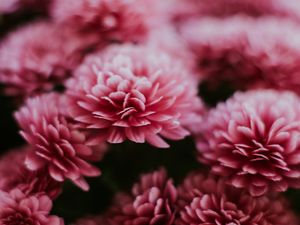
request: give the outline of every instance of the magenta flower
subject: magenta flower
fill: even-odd
[[[179,218],[175,222],[176,225],[209,225],[218,224],[235,225],[240,224],[247,225],[251,225],[255,224],[260,225],[294,225],[298,224],[295,214],[290,209],[286,199],[276,196],[264,196],[255,198],[243,191],[226,185],[224,180],[209,176],[207,177],[200,173],[193,173],[185,179],[183,183],[178,189]]]
[[[94,154],[93,148],[86,145],[86,140],[85,135],[77,130],[60,111],[60,107],[65,107],[66,103],[63,98],[56,94],[50,94],[28,99],[25,104],[15,115],[16,118],[22,130],[21,134],[27,142],[33,146],[32,151],[29,152],[26,158],[25,163],[28,169],[34,171],[38,171],[45,167],[47,168],[48,172],[53,179],[60,182],[67,178],[71,180],[77,185],[83,189],[88,191],[88,185],[83,178],[83,176],[96,176],[100,175],[100,171],[86,161],[92,159]]]
[[[143,39],[147,34],[150,24],[148,24],[148,18],[151,18],[141,2],[141,0],[76,0],[75,2],[71,0],[54,0],[52,6],[51,14],[55,21],[65,24],[72,27],[76,27],[83,32],[96,32],[104,39],[108,41],[138,41]]]
[[[137,143],[142,143],[147,142],[162,149],[169,146],[161,137],[173,140],[179,140],[189,135],[188,129],[203,115],[195,113],[203,109],[202,103],[197,97],[197,84],[180,62],[175,60],[162,52],[156,51],[152,49],[128,45],[123,46],[114,46],[109,48],[103,53],[89,57],[86,61],[76,72],[76,78],[69,81],[67,93],[71,101],[71,116],[78,122],[78,126],[85,130],[89,131],[90,137],[89,143],[101,143],[103,140],[112,143],[120,143],[128,139]]]
[[[61,183],[54,180],[48,175],[47,171],[43,170],[35,172],[31,171],[26,168],[24,164],[27,152],[32,150],[30,146],[15,150],[12,150],[0,158],[0,190],[8,192],[13,189],[17,188],[22,191],[26,195],[28,195],[44,193],[53,199],[57,197],[61,192]]]
[[[64,223],[62,219],[56,216],[48,215],[52,207],[52,203],[50,199],[45,195],[37,195],[26,197],[20,190],[16,189],[8,193],[6,192],[0,191],[0,224],[3,225],[63,225]]]
[[[197,63],[199,66],[199,72],[204,80],[206,80],[212,87],[217,86],[223,82],[227,81],[236,88],[243,89],[261,87],[267,87],[279,89],[287,89],[300,93],[300,78],[298,74],[300,70],[300,38],[299,25],[288,20],[267,17],[267,18],[256,19],[240,16],[230,18],[221,20],[217,19],[204,19],[197,21],[191,21],[182,27],[182,34],[189,44],[195,54]]]
[[[206,123],[199,133],[197,141],[198,152],[200,161],[212,166],[212,171],[222,176],[227,176],[229,181],[233,186],[241,188],[248,188],[252,196],[258,196],[266,193],[269,191],[284,191],[289,187],[300,187],[300,144],[298,140],[300,133],[300,100],[293,92],[283,92],[272,90],[257,90],[244,93],[237,93],[225,103],[220,103],[216,108],[211,110],[205,119]]]
[[[12,95],[25,96],[47,91],[52,90],[55,85],[61,85],[63,80],[70,77],[72,71],[80,62],[87,48],[96,43],[99,38],[92,35],[76,35],[70,28],[56,26],[47,22],[40,21],[32,23],[9,34],[3,41],[0,46],[0,82],[4,84],[8,95]]]
[[[142,176],[140,182],[134,185],[132,191],[132,195],[118,194],[115,200],[115,204],[107,214],[107,223],[111,225],[117,225],[121,224],[132,225],[136,224],[143,225],[161,225],[159,224],[169,225],[173,224],[175,213],[175,203],[177,196],[177,191],[173,184],[172,180],[168,178],[165,170],[161,169],[161,170]]]

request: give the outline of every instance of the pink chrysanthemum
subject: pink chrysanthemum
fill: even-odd
[[[62,225],[64,224],[63,220],[56,216],[48,215],[52,207],[52,202],[48,197],[44,195],[28,196],[24,195],[18,188],[8,193],[0,190],[0,224],[3,225]]]
[[[251,194],[255,196],[261,195],[269,191],[284,191],[289,187],[300,187],[300,144],[298,140],[300,133],[300,99],[292,92],[283,92],[272,90],[257,90],[244,93],[237,93],[225,103],[220,103],[216,108],[211,110],[205,119],[206,123],[200,131],[197,141],[197,145],[199,154],[199,159],[203,162],[212,166],[212,171],[222,176],[227,176],[229,181],[233,186],[241,188],[248,188]]]
[[[133,225],[137,224],[142,225],[172,225],[175,217],[175,204],[177,197],[177,191],[173,184],[172,180],[168,178],[165,170],[161,168],[161,170],[151,173],[142,176],[140,182],[134,185],[132,191],[132,195],[119,194],[115,200],[115,204],[107,214],[107,223],[111,225],[122,225],[120,224]]]
[[[32,150],[30,146],[15,150],[12,150],[0,158],[0,190],[6,191],[8,192],[13,189],[16,188],[20,189],[25,195],[29,195],[33,194],[44,193],[53,199],[57,197],[61,192],[61,183],[54,180],[48,175],[47,171],[43,170],[36,172],[30,171],[26,168],[24,164],[27,152]]]
[[[300,94],[300,76],[298,75],[300,71],[300,38],[299,25],[290,21],[282,19],[270,18],[253,19],[248,17],[239,16],[222,20],[216,19],[204,19],[197,21],[191,21],[182,28],[182,33],[194,52],[199,66],[199,72],[208,83],[216,86],[224,81],[230,82],[235,87],[241,89],[252,88],[258,86],[292,90]]]
[[[198,122],[200,116],[195,113],[203,109],[200,99],[197,98],[197,82],[194,82],[189,73],[181,64],[162,52],[148,48],[126,45],[121,47],[115,46],[109,48],[101,54],[89,57],[86,61],[76,72],[76,78],[71,80],[68,84],[68,88],[67,93],[71,100],[70,107],[71,115],[78,123],[81,128],[89,131],[91,136],[89,142],[94,143],[102,142],[103,140],[113,143],[120,143],[128,139],[134,142],[141,143],[147,142],[157,147],[163,148],[169,146],[161,137],[174,140],[179,140],[190,134],[187,128]]]
[[[26,158],[25,163],[29,170],[36,171],[46,167],[51,177],[55,180],[61,182],[66,178],[70,179],[77,185],[83,189],[88,191],[88,185],[83,178],[83,176],[97,176],[101,173],[97,168],[89,164],[87,161],[93,159],[94,153],[92,148],[86,145],[86,139],[84,134],[76,130],[75,128],[60,111],[60,107],[64,107],[67,103],[61,100],[60,96],[55,94],[49,94],[28,99],[25,106],[22,107],[15,115],[16,118],[22,130],[21,133],[26,141],[33,146],[32,151],[29,152]]]
[[[74,1],[70,0],[54,0],[52,7],[52,16],[57,22],[65,24],[72,27],[76,27],[83,32],[96,32],[104,39],[110,41],[138,41],[143,39],[146,35],[149,29],[148,19],[151,18],[142,3],[144,0],[78,0]]]
[[[80,62],[86,50],[98,41],[99,38],[93,35],[84,35],[80,36],[75,34],[70,28],[55,26],[50,23],[40,21],[28,25],[17,30],[8,35],[3,41],[0,46],[0,82],[4,84],[8,95],[18,95],[22,96],[31,95],[39,92],[52,90],[55,85],[61,85],[63,80],[71,76],[71,72]]]
[[[178,189],[179,218],[175,222],[176,225],[211,225],[216,224],[221,225],[235,225],[239,224],[248,225],[294,225],[298,224],[295,214],[290,209],[286,199],[276,196],[264,196],[256,198],[241,190],[226,185],[224,180],[209,176],[207,177],[200,173],[193,173],[187,177],[183,183]]]

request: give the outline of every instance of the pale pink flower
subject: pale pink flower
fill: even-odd
[[[56,216],[48,215],[52,207],[52,202],[48,196],[44,195],[39,195],[27,196],[22,193],[19,189],[14,189],[13,191],[9,192],[0,191],[0,224],[3,225],[49,225],[63,225],[64,223],[62,219]]]
[[[276,195],[272,196],[253,197],[246,192],[236,188],[228,186],[224,180],[216,178],[212,176],[207,176],[197,172],[198,173],[193,173],[186,178],[183,183],[178,189],[179,218],[175,222],[176,225],[194,225],[198,224],[209,225],[218,224],[235,225],[240,224],[247,225],[251,225],[255,224],[260,225],[296,225],[298,222],[295,215],[290,208],[287,200]]]
[[[26,146],[19,149],[15,149],[10,151],[4,155],[0,159],[0,190],[6,191],[8,192],[13,189],[17,188],[21,190],[24,194],[28,195],[44,193],[53,199],[57,197],[61,192],[61,183],[54,180],[48,175],[47,171],[43,170],[35,172],[27,169],[24,164],[27,152],[32,150],[30,146]]]
[[[300,98],[290,91],[283,92],[272,90],[257,90],[243,93],[237,93],[231,98],[224,103],[219,103],[216,108],[212,109],[204,120],[206,123],[200,131],[197,137],[197,144],[200,161],[205,163],[211,166],[214,173],[228,177],[228,182],[234,186],[240,188],[248,188],[252,196],[258,196],[271,191],[279,192],[284,191],[289,187],[300,188],[300,144],[299,140],[300,132]]]
[[[78,122],[78,126],[83,129],[90,132],[90,143],[101,143],[103,140],[112,143],[120,143],[128,139],[137,143],[142,143],[147,142],[157,147],[164,148],[169,146],[161,137],[173,140],[180,140],[190,134],[188,128],[198,121],[202,121],[197,118],[203,115],[195,113],[204,107],[197,95],[197,84],[191,76],[189,70],[185,69],[180,62],[175,60],[164,53],[150,48],[127,45],[123,46],[112,46],[102,53],[89,57],[83,65],[79,67],[75,74],[75,78],[69,81],[67,93],[70,99],[70,112],[72,117]]]
[[[211,18],[191,21],[181,28],[182,34],[184,38],[189,44],[195,54],[200,76],[212,86],[217,86],[223,82],[227,81],[236,88],[243,89],[261,87],[270,87],[278,89],[287,89],[300,93],[300,76],[298,75],[300,71],[300,38],[299,25],[288,20],[271,17],[256,19],[240,16],[224,19],[215,19]]]
[[[66,106],[67,102],[57,94],[48,94],[28,99],[23,107],[19,111],[14,114],[22,130],[21,134],[27,142],[33,146],[32,151],[29,152],[26,158],[25,163],[29,170],[36,171],[46,167],[51,177],[56,181],[61,182],[67,178],[71,180],[77,185],[83,189],[88,190],[88,185],[82,176],[91,176],[91,177],[100,175],[100,170],[88,163],[87,160],[91,160],[94,156],[93,148],[87,145],[85,135],[77,130],[69,120],[61,113],[60,108]]]
[[[151,18],[143,6],[143,0],[75,0],[77,1],[69,0],[54,0],[51,8],[52,8],[51,12],[53,19],[59,23],[65,24],[69,26],[78,28],[79,31],[86,32],[95,32],[105,40],[110,41],[140,41],[146,36],[149,29],[148,18]]]
[[[115,203],[112,208],[107,214],[107,224],[114,225],[119,225],[124,224],[129,225],[133,225],[137,224],[142,225],[172,225],[175,217],[175,204],[177,196],[177,191],[173,184],[172,180],[168,178],[165,169],[160,169],[160,170],[142,176],[139,182],[133,186],[132,193],[131,195],[120,194],[116,196]]]
[[[0,49],[0,82],[4,84],[7,95],[14,95],[25,96],[47,91],[51,90],[57,85],[62,85],[62,81],[70,76],[73,69],[80,63],[83,56],[89,48],[98,42],[99,38],[93,35],[78,35],[68,27],[56,26],[48,22],[38,21],[22,27],[11,33],[1,42]]]

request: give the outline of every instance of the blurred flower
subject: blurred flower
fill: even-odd
[[[41,171],[35,172],[27,170],[24,163],[27,152],[31,150],[30,146],[18,149],[12,150],[7,153],[0,158],[0,190],[8,192],[13,189],[17,188],[22,191],[26,195],[28,195],[44,193],[53,199],[57,197],[61,192],[61,183],[54,180],[49,176],[47,172],[43,170]]]
[[[203,79],[207,81],[211,87],[216,87],[223,82],[226,81],[236,88],[241,89],[261,87],[268,87],[292,90],[300,94],[300,76],[298,75],[300,71],[300,38],[299,25],[288,20],[272,18],[252,19],[248,17],[239,16],[221,20],[215,19],[204,19],[195,21],[191,21],[182,27],[182,34],[195,54],[199,71]]]
[[[107,223],[111,225],[122,225],[120,224],[132,225],[136,224],[143,225],[161,225],[159,224],[172,225],[175,217],[175,203],[177,196],[177,192],[171,179],[168,179],[166,172],[163,168],[159,170],[142,176],[139,183],[134,185],[132,191],[132,195],[118,194],[115,200],[115,203],[107,215]]]
[[[90,35],[84,35],[80,36],[75,34],[70,28],[55,26],[48,22],[38,21],[30,24],[11,33],[1,42],[0,49],[0,82],[4,84],[8,95],[16,95],[25,96],[35,94],[40,92],[52,90],[57,85],[62,85],[62,81],[70,76],[72,71],[80,62],[85,52],[98,41],[98,37]]]
[[[23,107],[19,111],[14,114],[22,130],[21,134],[27,142],[33,146],[32,150],[28,154],[25,161],[26,166],[29,170],[36,171],[46,167],[51,177],[58,182],[62,182],[66,178],[71,180],[82,189],[88,190],[88,185],[82,176],[96,176],[100,175],[100,171],[95,167],[89,164],[87,160],[94,158],[94,153],[92,148],[87,145],[85,135],[77,130],[60,111],[60,107],[65,107],[67,103],[58,94],[48,94],[28,99]]]
[[[71,225],[108,225],[104,218],[103,218],[100,216],[91,216],[89,217],[83,218],[78,220],[74,223]]]
[[[255,198],[243,191],[226,185],[224,180],[209,176],[205,176],[200,173],[193,173],[185,179],[183,183],[178,189],[179,218],[175,222],[176,225],[207,224],[221,224],[234,225],[238,224],[249,225],[255,224],[274,225],[294,225],[298,224],[295,215],[290,209],[286,199],[276,196],[264,196]]]
[[[222,176],[227,176],[229,181],[233,186],[241,188],[248,188],[252,196],[258,196],[266,193],[269,191],[285,191],[289,187],[300,187],[300,144],[299,140],[300,134],[300,100],[293,92],[281,92],[273,90],[257,90],[244,93],[237,93],[231,98],[224,103],[219,103],[218,106],[210,111],[205,119],[206,122],[202,130],[201,129],[197,138],[197,144],[200,161],[212,166],[212,171]]]
[[[16,189],[8,193],[0,190],[0,224],[7,225],[53,225],[63,225],[64,223],[62,219],[56,216],[48,215],[52,207],[52,202],[47,196],[43,195],[37,195],[26,197],[20,190]]]
[[[182,139],[189,134],[188,128],[199,121],[202,115],[196,113],[202,110],[203,106],[201,101],[197,97],[197,84],[190,75],[189,71],[183,67],[181,63],[173,59],[163,52],[157,51],[149,48],[130,45],[114,46],[109,48],[101,54],[89,57],[77,70],[74,79],[69,80],[67,93],[71,100],[70,106],[71,116],[78,122],[78,126],[90,132],[90,138],[89,143],[101,143],[103,140],[112,143],[120,143],[128,139],[137,143],[144,143],[145,141],[159,148],[164,148],[169,146],[161,137],[173,140],[177,140]]]
[[[45,11],[49,3],[49,0],[1,0],[0,3],[0,14],[5,14],[12,13],[18,10],[25,9],[29,9],[36,11]]]
[[[262,1],[258,0],[216,0],[212,1],[208,0],[177,0],[169,7],[171,8],[170,13],[176,21],[183,22],[190,18],[218,17],[221,18],[228,17],[236,15],[246,15],[255,18],[266,16],[277,16],[277,17],[294,19],[299,22],[300,16],[300,6],[298,0],[290,0],[286,1],[280,0],[266,0]]]
[[[77,1],[69,0],[54,0],[52,6],[51,14],[55,21],[65,24],[69,26],[78,28],[81,32],[97,32],[104,40],[113,41],[138,41],[143,39],[147,34],[149,27],[148,21],[150,17],[147,10],[144,6],[144,1],[140,0],[75,0]],[[151,7],[147,9],[151,11]]]

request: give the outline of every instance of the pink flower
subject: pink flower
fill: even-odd
[[[72,70],[80,63],[85,51],[98,41],[98,37],[91,35],[85,35],[79,36],[69,28],[56,26],[48,22],[39,21],[39,22],[32,23],[13,32],[4,39],[0,46],[0,82],[4,84],[8,95],[15,95],[24,96],[35,94],[40,92],[52,90],[57,85],[61,85],[63,80],[70,77]]]
[[[202,224],[209,225],[216,224],[237,225],[235,224],[251,225],[255,224],[260,225],[264,224],[265,225],[294,225],[298,224],[295,214],[291,210],[285,198],[277,196],[264,196],[255,198],[243,191],[226,185],[224,180],[209,176],[205,176],[200,173],[193,173],[186,178],[183,183],[178,189],[179,218],[175,222],[176,225],[191,225]]]
[[[47,171],[43,170],[35,172],[26,169],[25,164],[24,164],[27,152],[31,151],[31,147],[27,146],[16,150],[12,150],[0,158],[0,190],[6,191],[8,192],[13,189],[16,188],[20,189],[25,195],[28,195],[44,193],[54,199],[61,193],[61,183],[54,180],[48,175]]]
[[[54,0],[52,7],[51,13],[54,20],[72,27],[76,27],[83,32],[96,32],[104,39],[110,41],[138,41],[143,39],[146,35],[149,29],[147,21],[149,17],[145,8],[144,8],[141,0],[78,0],[74,1],[70,0]]]
[[[83,189],[88,191],[88,185],[83,178],[83,176],[96,176],[100,175],[100,171],[95,167],[89,164],[86,160],[91,160],[94,156],[93,149],[89,146],[86,145],[86,139],[84,134],[78,131],[60,111],[60,107],[65,107],[67,103],[65,99],[56,94],[49,94],[28,99],[23,107],[19,111],[14,114],[22,130],[21,134],[27,142],[33,146],[32,151],[29,152],[26,158],[25,163],[29,170],[36,171],[46,167],[51,177],[56,181],[61,182],[67,178],[71,180],[77,185]]]
[[[52,202],[47,196],[43,195],[35,195],[27,197],[20,190],[16,189],[8,193],[0,190],[0,224],[5,225],[63,225],[64,223],[62,219],[56,216],[48,215],[52,207]]]
[[[107,223],[111,225],[122,225],[120,224],[132,225],[136,224],[143,225],[169,225],[173,224],[175,213],[175,203],[177,196],[177,191],[173,184],[172,180],[168,178],[165,170],[161,169],[161,170],[148,174],[142,176],[140,182],[134,185],[132,191],[132,195],[118,194],[115,200],[115,204],[107,214]]]
[[[144,143],[145,141],[161,149],[169,146],[161,137],[173,140],[177,140],[182,139],[189,134],[188,127],[192,126],[192,122],[198,121],[202,115],[196,114],[203,106],[197,96],[197,84],[190,75],[188,71],[181,64],[162,52],[147,48],[129,45],[123,46],[114,46],[109,48],[101,54],[90,56],[76,72],[76,78],[69,81],[67,93],[71,100],[70,107],[71,115],[78,123],[79,127],[90,132],[90,138],[89,143],[100,143],[104,140],[113,143],[120,143],[128,139],[137,143]]]
[[[287,89],[300,93],[300,78],[298,75],[300,71],[300,38],[299,25],[288,20],[272,18],[272,17],[257,19],[253,19],[248,17],[239,16],[226,19],[204,19],[197,21],[191,21],[182,27],[182,34],[195,54],[200,73],[203,79],[207,81],[212,87],[217,86],[223,82],[226,81],[235,87],[241,89],[261,87],[270,87],[278,89]]]
[[[244,93],[238,93],[224,103],[219,103],[218,106],[210,111],[205,119],[206,122],[203,129],[199,129],[199,134],[197,138],[197,144],[200,161],[212,166],[212,171],[217,174],[228,177],[229,183],[238,188],[248,188],[252,196],[259,196],[270,191],[285,191],[289,187],[300,187],[300,143],[298,140],[300,133],[300,99],[293,92],[283,92],[272,90],[257,90]]]

